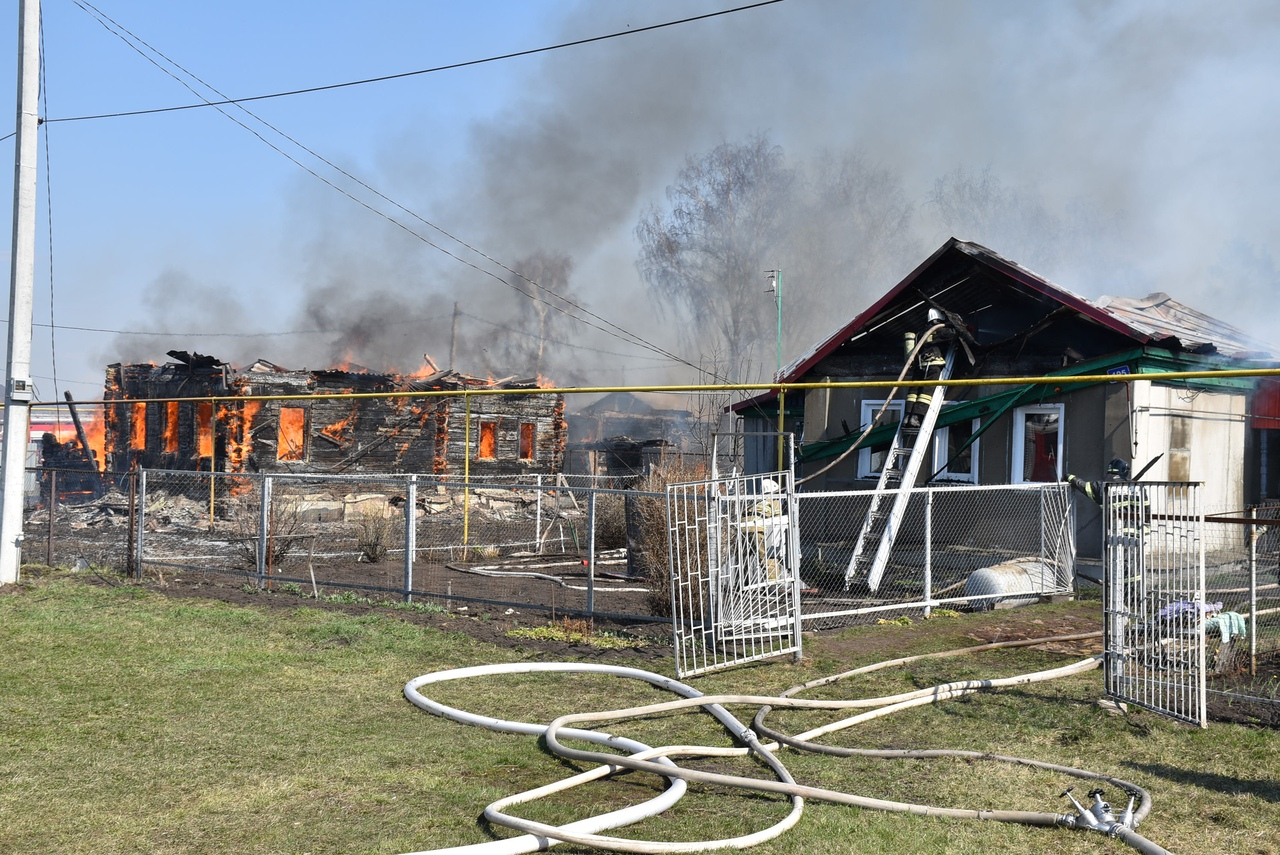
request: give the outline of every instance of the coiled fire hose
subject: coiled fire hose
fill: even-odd
[[[956,682],[881,698],[825,701],[796,698],[797,693],[859,674],[929,658],[955,656],[996,649],[1096,637],[1100,632],[995,643],[886,661],[806,683],[776,696],[708,695],[675,680],[640,669],[589,663],[511,663],[450,670],[419,676],[404,686],[405,697],[423,710],[459,722],[504,732],[542,736],[554,755],[598,764],[595,768],[563,780],[496,801],[484,810],[486,820],[522,832],[521,836],[429,852],[474,855],[506,855],[543,850],[563,841],[613,851],[643,853],[681,853],[754,846],[779,835],[799,822],[805,797],[876,810],[958,819],[975,819],[1100,831],[1147,855],[1172,855],[1132,829],[1150,813],[1151,800],[1146,791],[1129,782],[1103,774],[1029,759],[977,752],[939,749],[892,751],[841,748],[813,743],[814,738],[896,711],[999,687],[1040,682],[1092,670],[1102,663],[1099,655],[1054,669],[1014,677]],[[1095,822],[1083,809],[1079,815],[1021,811],[956,809],[883,800],[796,783],[775,754],[783,746],[833,755],[896,758],[962,757],[967,759],[1013,763],[1122,787],[1140,801],[1128,824]],[[546,672],[603,674],[640,680],[683,697],[677,700],[617,710],[564,715],[545,725],[508,721],[458,710],[428,698],[420,690],[433,683],[484,676]],[[689,780],[787,796],[793,805],[786,817],[768,828],[738,837],[711,841],[665,842],[612,837],[599,832],[635,823],[665,811],[684,795]],[[653,799],[631,807],[556,826],[510,816],[503,811],[623,770],[647,771],[667,779],[671,786]],[[739,747],[685,746],[652,747],[601,731],[576,729],[569,725],[635,718],[698,706],[717,719],[739,743]],[[769,710],[780,707],[803,709],[869,709],[863,713],[793,736],[782,734],[763,725]],[[693,770],[675,765],[671,757],[742,756],[752,754],[772,770],[777,781]],[[724,708],[726,704],[759,706],[753,731]],[[570,747],[560,740],[571,739],[630,752],[629,756]]]

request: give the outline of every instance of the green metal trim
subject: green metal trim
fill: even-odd
[[[1068,393],[1100,384],[1095,381],[1050,386],[1041,384],[1026,385],[968,401],[960,402],[944,408],[938,417],[935,429],[978,418],[987,417],[973,438],[978,436],[1009,411],[1022,404],[1042,402],[1046,398]],[[1145,351],[1139,348],[1076,364],[1045,376],[1068,378],[1072,376],[1094,374],[1123,366],[1140,363]],[[857,438],[857,432],[847,436],[808,444],[800,449],[798,457],[799,462],[808,462],[836,456],[849,448]],[[891,441],[897,429],[896,423],[875,428],[862,444],[868,448]]]

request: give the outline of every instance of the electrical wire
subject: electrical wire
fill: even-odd
[[[347,198],[441,253],[501,283],[523,295],[590,327],[695,369],[697,365],[658,346],[527,277],[426,219],[330,161],[239,104],[232,104],[252,119],[336,172],[412,218],[560,302],[551,302],[515,286],[495,273],[441,246],[394,217],[346,190],[314,170],[217,105],[204,99],[220,113],[301,169]],[[92,17],[102,26],[161,71],[198,97],[204,98],[192,85],[156,60],[148,51],[220,97],[226,98],[221,92],[106,15],[86,0],[72,0],[76,5]],[[565,305],[601,323],[573,314]]]
[[[756,3],[711,13],[561,43],[494,56],[423,69],[337,83],[246,97],[158,108],[69,117],[51,118],[45,122],[70,122],[145,115],[231,105],[239,105],[250,102],[323,92],[364,85],[391,81],[529,56],[623,37],[631,36],[746,11],[782,2],[784,0],[763,0]]]
[[[45,153],[46,227],[48,262],[50,359],[55,399],[59,397],[59,389],[57,363],[57,331],[55,315],[55,295],[53,205],[52,182],[52,163],[49,136],[47,130],[43,135]],[[40,23],[39,35],[40,41],[40,61],[39,65],[40,85],[40,97],[42,112],[48,114],[48,105],[47,94],[48,90],[45,60],[44,35],[44,21],[42,16]],[[62,423],[62,408],[57,409],[57,423],[60,430]]]

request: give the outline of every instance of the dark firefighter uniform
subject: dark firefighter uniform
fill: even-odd
[[[956,331],[948,327],[935,331],[929,338],[919,354],[910,379],[917,382],[932,383],[940,379],[946,360],[941,347],[955,339]],[[932,401],[933,386],[919,386],[911,389],[906,397],[904,411],[904,427],[910,430],[918,430]],[[930,320],[935,321],[934,315],[931,311]],[[942,315],[938,312],[937,319],[941,319]]]

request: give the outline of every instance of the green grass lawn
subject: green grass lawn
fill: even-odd
[[[518,659],[522,651],[481,645],[467,636],[404,623],[393,615],[355,616],[311,609],[251,609],[151,594],[130,585],[103,589],[64,579],[33,582],[0,600],[0,852],[297,853],[411,852],[508,836],[478,820],[486,803],[581,770],[546,753],[535,739],[472,729],[424,714],[402,699],[403,683],[428,671]],[[1280,733],[1235,725],[1191,729],[1138,710],[1116,717],[1097,708],[1102,676],[1098,671],[1044,684],[997,691],[906,711],[833,736],[830,743],[869,747],[968,748],[1079,766],[1135,781],[1153,793],[1156,807],[1140,832],[1176,853],[1280,853]],[[1097,834],[904,816],[811,802],[797,828],[753,850],[760,853],[1096,853],[1132,851]],[[1041,771],[966,761],[878,761],[786,753],[781,757],[800,782],[882,798],[954,807],[1057,811],[1067,808],[1059,793],[1073,783],[1081,799],[1089,784]],[[563,713],[617,708],[669,698],[649,687],[597,676],[527,675],[441,685],[432,696],[495,716],[545,722]],[[626,836],[671,840],[717,839],[764,827],[785,815],[789,804],[780,798],[694,784],[689,795],[667,814],[618,833]],[[1011,675],[1066,663],[1070,658],[1028,649],[917,663],[811,692],[815,698],[877,695],[958,678]],[[703,692],[770,693],[865,662],[835,661],[820,638],[809,641],[805,661],[758,664],[694,682]],[[514,811],[530,818],[561,822],[651,797],[662,782],[631,772]],[[603,727],[652,744],[730,744],[705,715],[672,713]],[[972,628],[1000,617],[989,613],[931,621],[929,633],[914,627],[865,627],[846,633],[891,633],[895,655],[969,645]],[[769,723],[791,733],[829,718],[830,714],[778,710]],[[753,762],[729,758],[689,764],[767,778]]]

